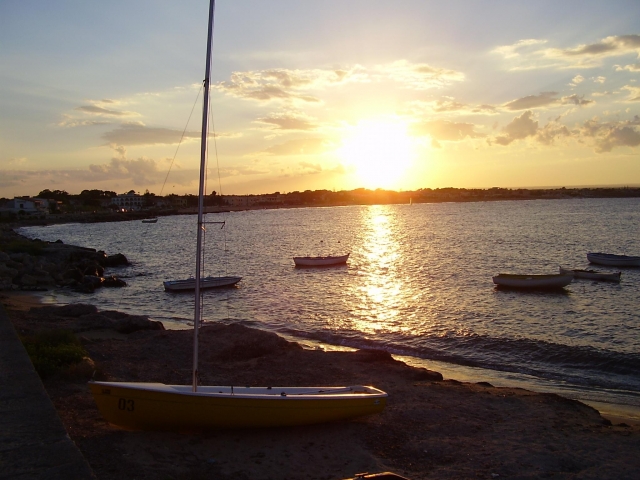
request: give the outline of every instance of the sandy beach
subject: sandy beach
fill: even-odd
[[[383,413],[346,422],[295,428],[214,431],[195,434],[126,431],[103,422],[82,376],[61,375],[43,382],[72,440],[77,444],[99,479],[145,478],[294,479],[345,479],[363,472],[392,471],[412,479],[441,478],[637,478],[640,473],[640,426],[620,419],[606,419],[590,406],[552,394],[540,394],[521,389],[494,387],[486,383],[463,383],[452,380],[439,380],[437,372],[411,367],[380,351],[332,352],[308,349],[270,333],[237,325],[210,324],[201,333],[201,375],[203,384],[238,385],[331,385],[370,384],[389,392],[388,406]],[[39,295],[23,294],[3,294],[1,300],[19,334],[59,327],[75,329],[92,359],[98,376],[109,380],[154,381],[175,384],[189,383],[191,366],[191,331],[147,330],[124,335],[114,331],[79,331],[78,319],[60,317],[52,306],[39,307]]]

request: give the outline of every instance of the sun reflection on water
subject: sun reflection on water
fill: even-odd
[[[353,327],[362,332],[370,334],[385,331],[402,329],[402,321],[401,317],[403,300],[403,280],[398,273],[398,267],[401,263],[402,249],[398,239],[398,223],[397,212],[387,206],[373,206],[367,209],[363,209],[361,221],[362,229],[361,245],[359,247],[362,257],[359,279],[352,297],[355,317]]]

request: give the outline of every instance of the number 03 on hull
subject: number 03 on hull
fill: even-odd
[[[251,387],[201,386],[193,393],[190,386],[165,385],[160,383],[102,382],[90,382],[90,387],[100,412],[107,421],[125,428],[140,430],[160,430],[193,431],[217,428],[235,428],[293,426],[336,421],[381,412],[385,407],[387,394],[373,387],[365,386],[335,387]]]

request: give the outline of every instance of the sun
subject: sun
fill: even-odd
[[[352,127],[345,133],[343,143],[338,152],[341,158],[349,170],[355,173],[361,187],[374,189],[379,188],[399,188],[407,171],[414,161],[415,157],[415,148],[414,141],[408,133],[406,121],[386,120],[379,120],[363,121]]]

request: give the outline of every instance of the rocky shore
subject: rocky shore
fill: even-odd
[[[45,290],[52,287],[67,287],[79,291],[89,293],[100,287],[120,287],[126,285],[124,281],[113,275],[105,275],[105,268],[122,266],[130,263],[123,254],[108,255],[104,252],[89,248],[67,245],[61,242],[46,242],[28,239],[17,234],[10,225],[1,225],[0,230],[0,290]]]
[[[19,307],[28,297],[5,296],[3,302],[18,334],[27,335],[59,327],[75,332],[89,355],[82,367],[44,380],[44,385],[70,435],[100,480],[144,478],[261,480],[266,479],[345,479],[362,472],[393,471],[413,480],[475,478],[636,479],[640,471],[640,426],[617,422],[613,424],[587,405],[552,394],[540,394],[516,388],[499,388],[486,383],[464,383],[443,379],[439,373],[406,365],[383,351],[338,352],[310,349],[270,333],[235,324],[213,324],[202,327],[200,373],[203,384],[230,385],[373,385],[389,393],[388,406],[382,413],[350,421],[308,427],[215,431],[198,434],[126,431],[106,423],[99,414],[85,382],[92,377],[97,379],[185,384],[190,383],[192,331],[165,330],[143,316],[131,316],[116,312],[101,312],[90,305]]]

